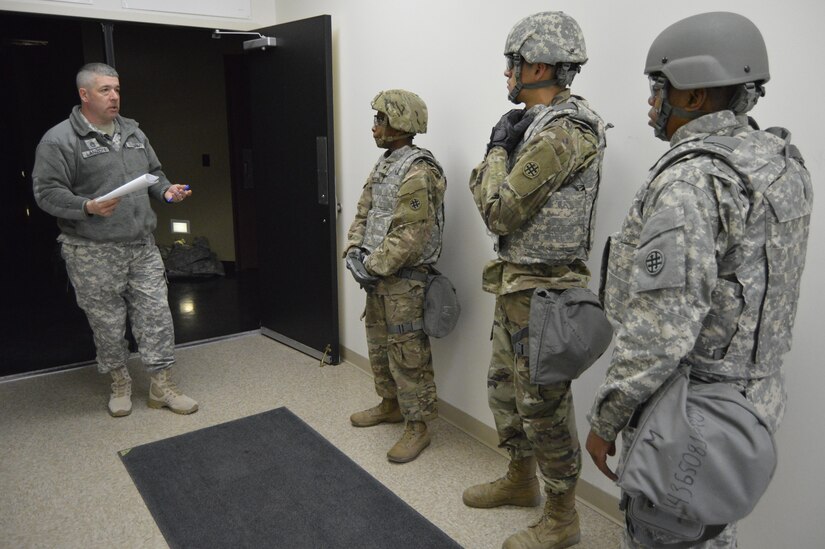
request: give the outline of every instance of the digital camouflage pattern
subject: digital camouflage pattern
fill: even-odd
[[[427,132],[428,113],[426,105],[422,99],[415,93],[399,89],[380,91],[371,102],[372,108],[387,115],[390,127],[402,131],[413,134],[422,134]]]
[[[520,198],[526,196],[541,188],[548,176],[555,176],[558,165],[546,162],[546,152],[533,141],[534,136],[543,134],[549,128],[546,137],[555,138],[553,126],[564,117],[583,128],[581,132],[570,132],[573,137],[562,154],[575,158],[584,158],[580,168],[560,186],[552,192],[539,210],[514,231],[499,236],[497,249],[499,257],[511,263],[524,264],[544,263],[550,265],[567,265],[578,259],[585,262],[589,257],[595,228],[596,201],[601,177],[601,167],[606,144],[604,123],[582,98],[571,95],[566,103],[557,101],[537,114],[525,133],[521,145],[509,160],[509,185]],[[596,142],[596,152],[592,155],[594,135]],[[516,163],[522,166],[521,170],[513,169]]]
[[[393,198],[390,219],[383,239],[374,245],[364,261],[367,270],[380,278],[373,291],[367,294],[365,318],[370,361],[377,395],[387,398],[397,397],[403,415],[407,421],[429,421],[437,416],[437,399],[429,337],[423,332],[424,282],[395,276],[404,267],[427,273],[428,247],[433,240],[440,243],[443,224],[443,202],[447,182],[437,164],[422,158],[413,163],[397,187],[398,196]],[[358,203],[355,219],[349,228],[345,250],[363,246],[371,211],[374,206],[373,184],[382,180],[372,178],[377,170],[385,174],[393,168],[388,160],[397,161],[410,151],[410,146],[405,146],[380,158],[365,185]],[[405,324],[411,329],[397,334],[387,327]]]
[[[436,240],[432,232],[442,230],[443,223],[439,224],[439,211],[443,206],[447,182],[438,167],[423,159],[412,164],[408,172],[402,177],[386,234],[381,242],[374,247],[363,263],[371,274],[384,277],[397,273],[401,268],[420,265],[429,243],[434,240],[441,241],[440,235]],[[369,215],[374,203],[373,192],[373,176],[375,168],[367,180],[358,203],[355,219],[349,228],[344,256],[351,247],[363,247]],[[375,167],[384,166],[385,173],[391,167],[383,162],[387,158],[400,159],[410,147],[404,147],[395,151],[386,157],[382,155]]]
[[[605,308],[616,329],[616,346],[606,381],[599,390],[591,414],[591,427],[606,440],[613,440],[638,405],[645,401],[684,360],[705,378],[735,383],[775,431],[784,410],[785,395],[780,368],[782,354],[789,348],[799,280],[804,263],[811,195],[797,187],[772,189],[771,206],[787,213],[802,208],[785,226],[773,230],[774,240],[763,255],[765,230],[761,231],[763,242],[746,241],[746,219],[760,211],[755,206],[752,213],[746,190],[730,183],[734,173],[704,154],[694,159],[672,165],[640,190],[619,234],[612,236],[605,290]],[[724,111],[701,117],[680,128],[673,136],[672,145],[699,135],[748,135],[747,117]],[[755,330],[761,319],[745,316],[760,309],[770,323],[760,331],[759,344],[779,333],[784,341],[765,346],[764,353],[776,347],[781,351],[754,362]],[[791,281],[788,288],[766,293],[766,256],[784,275],[776,281]],[[745,253],[761,259],[762,265],[747,272],[736,272],[736,265],[746,259]],[[732,343],[743,344],[733,337],[741,321],[741,331],[750,331],[750,348],[727,348]],[[765,155],[765,150],[751,150],[754,164]],[[745,298],[769,307],[744,307]]]
[[[615,348],[605,381],[599,389],[588,418],[594,433],[611,442],[623,428],[623,456],[634,434],[626,425],[634,412],[683,363],[691,365],[694,382],[728,382],[741,391],[775,432],[781,422],[786,400],[780,357],[789,347],[805,253],[812,196],[807,171],[791,182],[771,186],[763,197],[758,182],[777,174],[754,176],[751,181],[758,189],[744,188],[731,168],[710,154],[698,152],[656,174],[656,168],[637,194],[620,232],[611,237],[604,293],[605,309],[616,330]],[[671,140],[672,150],[698,137],[715,136],[749,137],[754,133],[744,116],[722,111],[696,119],[677,130]],[[739,165],[772,168],[771,157],[781,151],[782,140],[770,137],[746,142],[754,146],[736,149]],[[730,528],[702,547],[735,547],[735,528]],[[772,210],[780,213],[779,223],[771,214]],[[626,546],[635,547],[632,541],[626,540]]]
[[[586,45],[581,28],[573,18],[561,12],[543,12],[526,17],[518,22],[511,30],[506,40],[504,54],[520,54],[523,59],[529,63],[545,63],[553,65],[564,62],[583,64],[587,61]]]
[[[58,240],[79,305],[84,311],[94,334],[98,369],[102,374],[125,366],[129,356],[125,332],[128,317],[144,365],[151,373],[165,369],[174,364],[174,331],[167,299],[167,289],[163,263],[152,234],[156,224],[156,217],[149,203],[149,197],[161,200],[170,183],[162,171],[160,163],[146,136],[134,120],[117,116],[113,125],[114,134],[110,139],[88,122],[78,106],[67,120],[49,130],[38,145],[32,177],[35,196],[40,207],[56,217],[61,230]],[[160,180],[145,191],[124,197],[111,217],[88,216],[83,209],[85,202],[145,173],[156,175]]]
[[[428,184],[430,177],[407,177],[415,163],[422,161],[437,170],[442,177],[443,171],[430,151],[414,146],[407,146],[380,157],[368,179],[368,185],[371,190],[371,204],[367,215],[366,226],[360,246],[370,255],[383,243],[386,238],[392,223],[413,223],[427,220],[429,199]],[[412,266],[436,262],[440,256],[442,247],[444,218],[443,200],[433,203],[436,218],[434,225],[415,263],[405,265]],[[405,248],[409,250],[414,243],[410,242]]]
[[[67,271],[75,291],[78,304],[85,312],[93,332],[97,353],[97,367],[101,374],[125,366],[130,354],[125,336],[127,314],[143,363],[150,373],[170,367],[174,362],[174,329],[167,299],[167,288],[161,256],[150,234],[146,239],[129,243],[83,242],[76,238],[61,242],[61,253],[66,263]]]
[[[517,148],[513,159],[509,160],[503,148],[493,148],[482,163],[473,170],[470,179],[470,188],[476,205],[489,231],[495,235],[510,235],[522,229],[543,209],[551,194],[565,184],[571,184],[576,173],[593,162],[600,162],[602,156],[597,135],[588,127],[568,117],[560,117]],[[543,263],[514,263],[501,258],[486,265],[484,276],[484,289],[498,295],[542,286],[557,289],[586,286],[591,274],[582,260],[563,265]],[[565,89],[554,98],[552,105],[559,105],[571,100],[571,93]],[[580,213],[559,211],[560,217],[570,217]],[[534,108],[539,113],[548,107],[542,105]]]

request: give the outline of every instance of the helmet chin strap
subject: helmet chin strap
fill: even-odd
[[[410,138],[416,135],[413,133],[407,133],[389,137],[383,136],[379,138],[375,138],[376,146],[383,148],[393,142],[403,139]]]
[[[665,141],[669,141],[667,134],[667,125],[671,116],[675,115],[687,120],[693,120],[709,113],[702,111],[687,111],[681,108],[673,106],[669,101],[668,94],[670,85],[665,78],[661,88],[662,98],[662,102],[656,119],[654,123],[654,136]]]
[[[542,80],[527,84],[523,83],[521,79],[521,59],[520,55],[516,54],[516,61],[514,68],[515,85],[508,95],[508,99],[515,104],[522,103],[516,99],[523,89],[534,89],[554,86],[557,85],[562,88],[566,88],[572,82],[573,78],[578,71],[579,67],[571,68],[571,63],[561,63],[556,66],[556,78],[546,80]]]

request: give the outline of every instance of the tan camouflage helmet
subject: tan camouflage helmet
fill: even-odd
[[[587,60],[586,46],[583,33],[577,22],[570,16],[562,12],[542,12],[525,17],[514,26],[507,37],[504,55],[519,54],[527,63],[544,63],[552,65],[563,63],[584,64]]]
[[[411,134],[422,134],[427,132],[428,113],[426,105],[422,99],[415,93],[400,89],[392,89],[379,92],[371,102],[371,107],[377,111],[386,114],[390,127]]]

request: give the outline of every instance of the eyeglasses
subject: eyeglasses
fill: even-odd
[[[373,116],[373,125],[377,127],[382,127],[387,125],[388,121],[388,119],[385,114],[381,113],[379,113]]]
[[[511,71],[517,66],[521,64],[522,58],[519,53],[513,53],[511,54],[505,54],[506,64],[506,70]]]

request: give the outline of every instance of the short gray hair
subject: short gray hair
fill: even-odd
[[[92,83],[95,77],[102,76],[114,77],[119,78],[117,71],[112,67],[103,63],[89,63],[80,68],[76,77],[76,85],[78,90],[81,88],[88,88]]]

